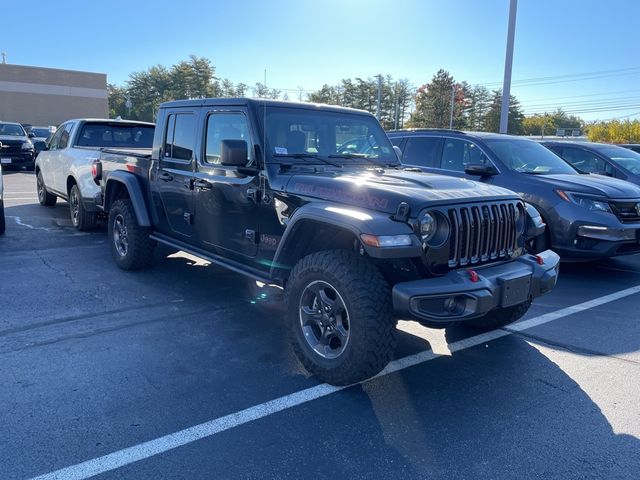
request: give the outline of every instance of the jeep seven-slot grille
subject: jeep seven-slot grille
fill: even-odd
[[[488,204],[448,209],[448,213],[451,230],[449,249],[449,259],[448,263],[451,268],[482,263],[506,257],[512,254],[517,245],[518,236],[516,224],[516,207],[510,203],[503,204]]]

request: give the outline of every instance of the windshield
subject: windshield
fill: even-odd
[[[50,130],[47,128],[32,127],[31,132],[37,137],[43,138],[47,138],[50,134]]]
[[[524,139],[505,138],[503,139],[486,139],[485,142],[498,157],[507,168],[513,171],[530,174],[578,174],[576,170],[563,160],[545,147],[535,142]]]
[[[635,174],[640,174],[640,154],[632,150],[620,147],[611,146],[611,147],[598,148],[597,151],[610,158],[613,162]]]
[[[151,148],[154,134],[154,126],[120,123],[86,123],[82,128],[77,143],[78,146],[111,148]]]
[[[18,124],[4,123],[0,123],[0,135],[13,136],[27,136],[22,126]]]
[[[332,159],[330,163],[372,163],[397,165],[398,161],[394,150],[384,131],[374,117],[367,115],[299,108],[277,107],[267,107],[266,116],[267,129],[266,136],[266,148],[272,158],[285,157],[299,158],[304,161],[312,163],[318,160]]]

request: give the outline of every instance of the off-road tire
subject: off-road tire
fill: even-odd
[[[334,385],[348,385],[370,378],[382,370],[391,359],[395,348],[395,320],[392,313],[391,289],[377,268],[367,260],[348,250],[333,250],[314,253],[301,259],[295,266],[286,285],[285,296],[288,323],[294,352],[306,370],[321,380]],[[344,302],[349,318],[349,339],[342,353],[336,358],[324,358],[313,349],[304,337],[300,312],[303,293],[306,287],[317,281],[327,282],[337,291]]]
[[[531,299],[522,303],[509,307],[496,309],[479,318],[468,320],[464,323],[478,330],[489,331],[501,328],[518,320],[525,315],[531,305]]]
[[[119,199],[112,204],[109,212],[108,223],[108,236],[112,255],[118,267],[124,270],[137,270],[145,268],[151,265],[153,261],[156,242],[149,238],[150,228],[140,226],[137,221],[134,209],[129,199]],[[123,251],[118,242],[122,240],[122,230],[118,230],[125,226],[126,250]],[[116,224],[121,221],[121,225]]]
[[[4,234],[6,225],[5,223],[4,208],[3,200],[1,198],[0,200],[0,235]]]
[[[69,193],[69,200],[70,218],[74,227],[81,231],[87,231],[95,228],[97,221],[97,213],[87,211],[82,200],[78,186],[74,184]]]
[[[40,205],[45,206],[54,206],[57,201],[57,196],[48,192],[42,176],[41,170],[37,172],[37,194]]]

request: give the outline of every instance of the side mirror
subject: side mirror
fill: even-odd
[[[398,146],[394,145],[393,146],[393,150],[394,150],[399,161],[401,160],[402,156],[402,151]]]
[[[36,155],[40,152],[48,149],[46,142],[42,141],[37,141],[35,142],[34,143],[34,150],[36,154]]]
[[[464,168],[465,173],[469,175],[479,176],[483,177],[496,175],[499,173],[493,165],[489,164],[467,164]]]
[[[222,140],[221,145],[221,165],[227,166],[244,167],[248,162],[248,149],[247,142],[243,140]]]
[[[29,132],[28,134],[28,138],[35,138],[36,135],[32,132]]]

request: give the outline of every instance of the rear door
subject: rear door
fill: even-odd
[[[196,147],[196,114],[192,111],[171,111],[167,116],[167,120],[164,127],[163,142],[160,153],[159,168],[152,173],[156,176],[150,180],[155,183],[156,189],[160,197],[166,222],[161,221],[160,229],[184,241],[189,241],[193,231],[193,192],[192,188],[193,176],[194,154]]]
[[[437,171],[439,164],[440,155],[443,141],[441,138],[430,136],[413,136],[407,137],[402,149],[402,157],[401,161],[403,165],[411,167],[417,167],[426,171]]]

